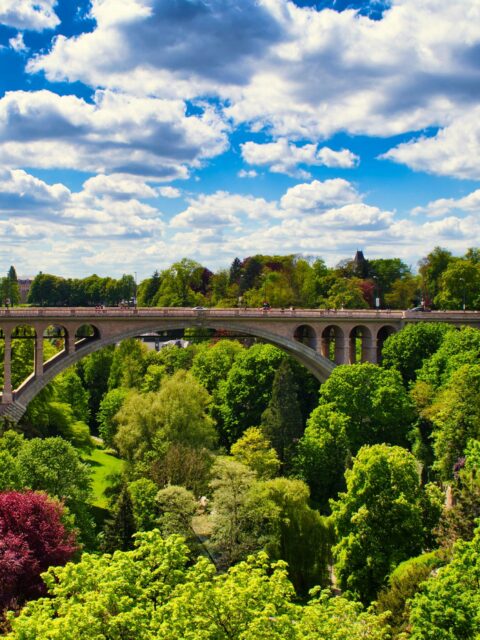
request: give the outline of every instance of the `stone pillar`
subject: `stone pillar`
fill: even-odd
[[[353,364],[356,362],[356,337],[355,335],[351,335],[348,340],[349,345],[348,356],[348,362],[346,363]]]
[[[34,371],[36,377],[39,377],[43,375],[43,352],[44,354],[43,345],[43,331],[37,330],[35,341]]]
[[[11,378],[11,333],[5,333],[4,350],[4,381],[2,399],[2,404],[10,404],[13,400],[13,392]]]
[[[321,350],[320,352],[322,356],[328,359],[329,359],[330,355],[330,347],[331,341],[330,337],[322,337],[320,342]]]
[[[336,336],[335,341],[335,364],[350,364],[350,340],[343,335]]]
[[[68,355],[73,354],[75,351],[75,340],[76,342],[75,334],[75,330],[70,331],[72,332],[69,331],[67,336],[65,338],[65,350]]]
[[[377,365],[377,342],[376,338],[365,336],[362,340],[362,362],[369,362]]]

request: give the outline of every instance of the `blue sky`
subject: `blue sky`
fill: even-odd
[[[40,270],[68,276],[137,274],[142,278],[186,255],[213,269],[227,267],[233,258],[260,253],[292,253],[323,257],[330,266],[361,248],[368,258],[399,256],[412,266],[437,244],[459,254],[480,242],[480,0],[390,0],[296,0],[0,0],[0,271],[15,263],[19,275],[35,274]]]

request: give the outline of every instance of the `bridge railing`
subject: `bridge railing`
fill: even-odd
[[[458,320],[480,320],[480,311],[434,311],[429,313],[398,310],[357,309],[359,310],[272,308],[267,310],[262,308],[210,308],[168,307],[159,308],[145,307],[98,307],[42,307],[0,308],[0,318],[38,319],[44,318],[59,318],[126,317],[131,318],[136,316],[144,318],[157,317],[209,317],[220,318],[231,317],[284,318],[291,317],[317,319],[322,318],[339,318],[346,319],[350,318],[358,320],[389,319]]]

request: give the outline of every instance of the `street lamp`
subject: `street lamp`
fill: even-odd
[[[465,280],[464,278],[460,278],[460,282],[462,282],[463,292],[463,311],[467,310],[466,309],[466,291]]]
[[[374,298],[375,308],[378,310],[380,306],[380,293],[378,283],[378,276],[373,276],[372,278],[374,282]]]

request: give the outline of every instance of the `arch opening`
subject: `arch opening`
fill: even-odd
[[[309,325],[299,325],[294,332],[294,340],[295,340],[316,351],[317,345],[317,335],[315,329]]]
[[[38,343],[37,334],[34,328],[27,324],[21,324],[14,327],[11,334],[11,385],[14,392],[24,386],[34,375],[39,356],[39,352],[37,348]]]
[[[321,342],[321,355],[324,357],[337,364],[343,364],[344,362],[345,340],[343,330],[338,325],[329,325],[322,331]]]
[[[372,331],[368,327],[361,325],[355,327],[350,331],[349,338],[349,363],[351,364],[376,361],[376,356],[374,348]]]
[[[382,359],[382,353],[384,344],[386,339],[391,335],[397,332],[396,328],[390,325],[386,325],[381,327],[377,333],[377,346],[376,350],[377,354],[377,363],[381,365]]]
[[[95,325],[89,324],[83,324],[76,329],[75,334],[75,351],[85,348],[88,343],[101,340],[101,334],[99,329]]]
[[[43,331],[44,351],[44,361],[48,360],[53,356],[61,352],[66,350],[68,338],[68,331],[61,325],[55,325],[51,324]]]

